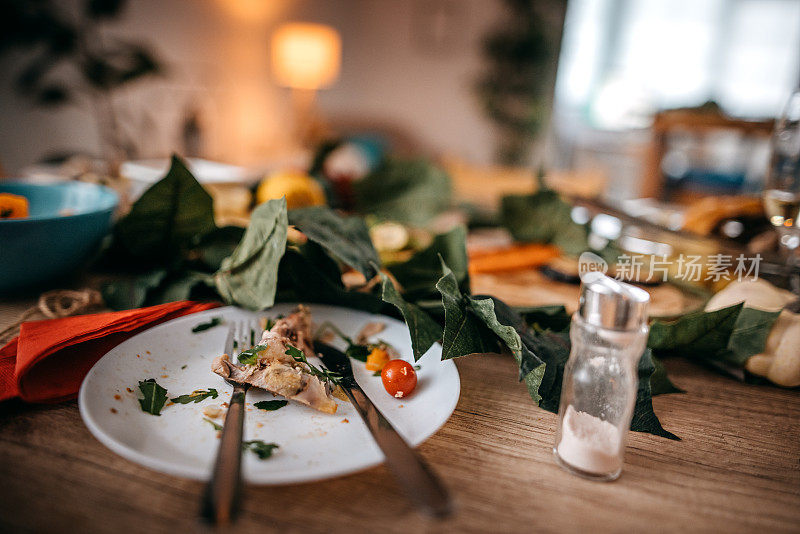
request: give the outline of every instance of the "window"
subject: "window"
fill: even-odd
[[[556,106],[561,115],[579,116],[586,125],[597,129],[618,130],[646,127],[653,112],[659,109],[695,106],[714,99],[728,115],[750,118],[776,117],[800,78],[800,0],[569,0],[556,91]]]

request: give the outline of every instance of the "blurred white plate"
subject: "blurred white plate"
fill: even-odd
[[[201,480],[209,477],[218,445],[217,432],[203,418],[202,410],[207,406],[228,401],[232,388],[210,370],[213,359],[221,354],[228,327],[222,325],[197,333],[190,332],[193,326],[219,316],[227,322],[258,316],[273,317],[293,311],[294,305],[282,304],[257,314],[231,307],[219,308],[176,319],[142,332],[118,346],[101,358],[84,379],[79,395],[79,409],[84,422],[94,436],[111,450],[136,463],[163,473]],[[275,398],[272,394],[251,388],[246,399],[245,439],[277,443],[279,447],[268,460],[259,460],[252,452],[244,451],[243,476],[248,482],[258,484],[285,484],[319,480],[355,472],[381,463],[385,459],[351,404],[340,400],[336,415],[328,415],[293,402],[276,411],[269,412],[253,408],[252,403]],[[436,432],[448,419],[456,407],[460,391],[459,376],[453,361],[440,361],[442,347],[437,343],[420,359],[419,381],[415,392],[407,398],[395,399],[386,393],[379,378],[366,370],[363,363],[353,360],[354,375],[366,393],[409,443],[416,446]],[[347,334],[356,335],[367,321],[384,321],[388,327],[378,336],[398,349],[405,360],[413,361],[408,329],[403,322],[387,317],[332,306],[310,305],[315,325],[330,320]],[[153,377],[173,397],[200,389],[217,388],[219,398],[190,404],[165,406],[159,417],[142,412],[137,399],[138,381]]]
[[[196,158],[189,158],[185,160],[191,172],[201,184],[240,184],[251,185],[261,177],[262,173],[253,169]],[[131,182],[130,194],[132,199],[136,199],[151,185],[159,180],[167,173],[170,163],[169,159],[153,159],[147,160],[126,161],[120,166],[120,173]]]

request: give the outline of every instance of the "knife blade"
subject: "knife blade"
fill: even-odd
[[[340,384],[366,425],[385,457],[387,465],[400,483],[409,498],[419,506],[422,511],[434,517],[444,517],[452,513],[452,502],[447,489],[433,471],[414,450],[405,441],[391,424],[366,395],[355,379],[349,357],[336,348],[315,340],[314,347],[326,368],[341,375]]]

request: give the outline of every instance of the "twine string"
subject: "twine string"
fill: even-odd
[[[56,290],[45,292],[40,296],[36,305],[24,311],[15,322],[0,332],[0,344],[4,344],[9,340],[18,335],[20,326],[25,322],[41,316],[47,319],[61,318],[81,314],[103,305],[103,300],[99,291],[87,288],[79,290]]]

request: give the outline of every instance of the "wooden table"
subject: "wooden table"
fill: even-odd
[[[237,532],[440,532],[574,532],[621,531],[800,532],[800,392],[741,384],[680,359],[665,362],[674,382],[687,393],[657,397],[653,404],[665,427],[684,438],[679,442],[631,432],[622,478],[612,483],[590,482],[568,474],[553,463],[552,452],[556,416],[534,406],[523,385],[515,381],[517,370],[511,358],[494,355],[458,359],[463,390],[456,411],[446,425],[418,449],[451,488],[458,506],[454,517],[441,522],[417,516],[384,466],[326,482],[280,487],[247,487]],[[0,531],[71,532],[197,532],[207,530],[195,520],[203,484],[151,472],[112,453],[93,438],[82,423],[75,402],[36,407],[13,401],[0,404]],[[11,317],[0,309],[0,325]]]

